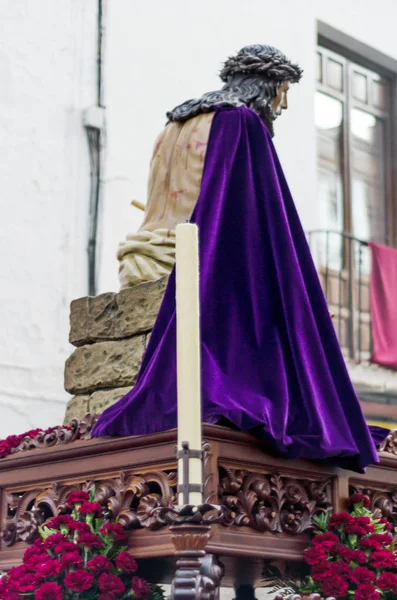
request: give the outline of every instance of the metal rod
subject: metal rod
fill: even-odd
[[[358,257],[358,350],[357,348],[358,354],[358,361],[361,362],[361,323],[362,301],[362,246],[363,245],[359,244]]]
[[[201,460],[203,465],[204,449],[200,450],[190,449],[189,442],[183,440],[181,449],[177,450],[178,470],[182,467],[182,482],[178,483],[177,490],[178,495],[182,495],[182,501],[184,505],[190,504],[189,494],[192,492],[197,492],[203,494],[204,490],[204,484],[195,484],[190,483],[190,458],[197,458]],[[204,448],[208,448],[207,444]]]
[[[103,0],[98,0],[97,28],[98,32],[97,51],[97,106],[103,106],[103,79],[102,75],[103,55]]]
[[[324,233],[328,232],[331,234],[336,234],[342,237],[342,238],[349,239],[359,242],[364,246],[368,246],[369,242],[365,240],[360,239],[350,234],[336,230],[330,229],[323,229],[318,229],[310,230],[309,234],[310,233],[313,234],[320,233]]]
[[[349,313],[348,322],[348,336],[349,356],[352,360],[354,357],[354,326],[353,303],[353,258],[352,243],[352,239],[349,240],[348,261],[348,309]]]
[[[327,231],[326,234],[326,255],[325,276],[325,296],[328,303],[329,298],[328,297],[328,290],[329,270],[329,231]]]
[[[87,253],[88,253],[88,287],[89,295],[94,296],[97,290],[96,282],[97,272],[97,243],[99,212],[100,208],[101,182],[101,172],[102,168],[101,159],[101,151],[102,135],[100,129],[87,128],[87,134],[89,143],[91,170],[91,183],[89,213],[89,233]],[[98,0],[97,27],[97,106],[103,106],[103,76],[102,72],[103,60],[103,8],[104,0]]]
[[[338,277],[338,337],[340,345],[342,345],[342,304],[344,284],[342,273],[343,273],[343,259],[344,245],[341,239],[340,248],[340,261]]]

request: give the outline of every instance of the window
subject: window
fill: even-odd
[[[318,197],[321,229],[343,232],[365,241],[389,243],[388,217],[391,206],[390,166],[391,152],[391,81],[382,74],[364,67],[339,54],[320,46],[317,53],[317,89],[315,103],[315,117],[317,136]],[[330,235],[326,251],[323,244],[322,253],[327,252],[327,265],[336,270],[342,269],[346,260],[346,251],[342,237],[338,235]],[[363,268],[367,271],[368,265],[365,257]]]

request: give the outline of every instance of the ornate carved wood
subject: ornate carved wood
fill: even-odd
[[[162,561],[148,569],[149,574],[161,567],[163,580],[171,580],[175,571],[175,548],[170,539],[169,525],[182,526],[184,516],[176,507],[175,488],[176,484],[175,431],[152,435],[126,438],[88,439],[92,421],[87,420],[57,433],[56,439],[41,437],[23,442],[15,453],[0,461],[0,525],[2,536],[0,551],[0,570],[9,568],[20,561],[26,542],[30,542],[36,534],[38,525],[64,508],[66,494],[72,489],[89,489],[95,484],[97,499],[112,516],[117,517],[128,531],[131,549],[144,567],[148,559]],[[313,516],[322,511],[343,509],[350,488],[368,491],[375,507],[397,528],[397,444],[394,433],[390,435],[381,454],[381,465],[369,467],[365,476],[306,461],[287,461],[268,455],[263,445],[251,436],[222,427],[205,425],[203,438],[211,445],[205,459],[205,501],[207,506],[200,517],[200,525],[211,526],[211,536],[206,545],[207,553],[221,558],[225,566],[224,584],[251,585],[260,581],[264,560],[299,561],[309,539]]]
[[[314,481],[289,477],[284,477],[279,473],[265,474],[221,467],[220,498],[220,503],[225,505],[231,510],[233,515],[228,526],[247,526],[261,532],[282,533],[293,535],[300,535],[312,530],[314,525],[313,516],[330,511],[332,507],[332,480]]]

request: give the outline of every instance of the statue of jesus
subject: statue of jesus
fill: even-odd
[[[288,106],[287,96],[290,85],[299,81],[303,72],[299,66],[292,63],[278,49],[268,46],[254,45],[243,48],[236,56],[226,61],[220,74],[225,86],[220,90],[204,94],[200,99],[187,101],[167,113],[168,123],[156,141],[152,158],[149,178],[147,203],[143,222],[138,232],[128,236],[126,240],[120,243],[117,255],[119,260],[119,276],[121,287],[125,288],[147,281],[153,281],[170,274],[175,262],[175,226],[190,219],[199,195],[209,134],[216,107],[231,107],[246,106],[256,112],[272,136],[274,135],[274,121]]]
[[[150,258],[154,276],[160,273],[159,267],[171,269],[173,261],[173,231],[177,223],[187,220],[197,224],[199,230],[202,390],[202,413],[204,422],[231,426],[251,433],[262,440],[270,451],[286,458],[302,458],[327,461],[342,467],[362,472],[368,464],[379,461],[375,445],[388,434],[386,429],[368,427],[349,377],[305,236],[272,141],[274,120],[286,105],[289,84],[299,81],[302,71],[277,50],[268,46],[255,45],[244,48],[235,56],[227,60],[221,73],[225,85],[223,89],[184,103],[168,113],[169,123],[160,137],[153,157],[147,209],[141,233],[148,249],[139,256]],[[175,428],[177,423],[175,273],[172,271],[135,387],[100,416],[93,435],[131,435],[152,433]],[[154,249],[166,247],[157,256]]]

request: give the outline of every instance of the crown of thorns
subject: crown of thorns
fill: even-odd
[[[245,47],[239,51],[237,55],[226,60],[220,74],[222,81],[227,82],[235,75],[239,74],[246,75],[261,75],[270,80],[283,81],[289,81],[296,84],[302,77],[303,70],[297,65],[288,60],[284,54],[274,47],[261,45],[254,45]]]

